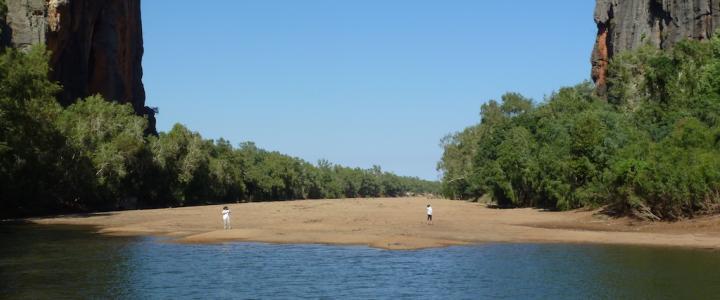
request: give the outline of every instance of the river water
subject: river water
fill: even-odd
[[[131,299],[264,299],[283,298],[336,299],[420,298],[441,299],[479,299],[488,298],[535,299],[718,299],[720,295],[720,251],[639,247],[553,244],[491,244],[408,251],[388,251],[359,246],[277,245],[253,243],[233,243],[214,245],[188,245],[171,243],[159,238],[143,237],[106,237],[80,227],[23,225],[1,225],[0,232],[0,299],[56,299],[60,298]]]

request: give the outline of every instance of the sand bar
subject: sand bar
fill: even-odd
[[[494,242],[533,243],[586,243],[684,247],[720,250],[720,215],[671,223],[663,222],[640,222],[629,219],[611,219],[586,210],[563,212],[551,212],[534,209],[493,209],[477,203],[416,197],[410,198],[338,199],[228,204],[232,212],[232,230],[223,230],[221,216],[222,205],[127,211],[28,219],[39,224],[93,225],[101,233],[115,235],[150,235],[171,237],[170,241],[184,243],[218,243],[242,241],[277,243],[305,243],[363,245],[386,249],[415,249]],[[429,202],[434,208],[434,225],[427,225],[425,221],[425,207]]]

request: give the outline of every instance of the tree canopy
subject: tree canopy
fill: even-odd
[[[27,53],[8,48],[0,52],[0,218],[70,212],[116,209],[120,208],[180,206],[230,202],[357,197],[402,196],[412,193],[431,193],[439,191],[439,183],[384,172],[377,166],[367,169],[342,167],[323,160],[313,165],[301,159],[261,149],[251,142],[244,142],[234,146],[226,139],[210,140],[180,124],[156,136],[144,136],[149,121],[135,114],[130,105],[107,102],[99,94],[82,99],[67,107],[60,106],[54,97],[62,88],[48,79],[48,55],[42,47],[35,47]]]
[[[716,35],[709,41],[683,41],[667,52],[648,46],[619,55],[610,63],[608,71],[608,98],[604,99],[594,96],[594,86],[588,82],[561,89],[538,104],[516,93],[507,93],[500,102],[491,100],[481,106],[480,123],[443,138],[441,144],[445,151],[437,168],[443,172],[442,191],[445,196],[456,199],[476,199],[486,194],[503,207],[530,206],[564,210],[588,206],[607,206],[608,211],[653,219],[673,219],[718,211],[720,196],[720,60],[720,38]]]

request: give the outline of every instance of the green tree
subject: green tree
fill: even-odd
[[[443,140],[444,154],[438,167],[444,172],[443,193],[454,198],[472,199],[488,192],[502,206],[536,206],[560,209],[605,205],[611,210],[650,219],[675,219],[714,211],[720,199],[719,178],[720,102],[720,37],[716,36],[709,41],[684,41],[666,52],[648,46],[616,56],[608,68],[608,100],[594,98],[592,84],[588,83],[561,89],[535,107],[530,100],[511,92],[503,96],[502,105],[492,100],[481,107],[481,123]]]
[[[76,206],[76,191],[71,187],[65,188],[64,182],[77,179],[74,175],[66,173],[70,168],[62,158],[69,154],[63,136],[52,124],[62,109],[54,100],[54,94],[59,91],[59,86],[48,80],[48,55],[43,47],[36,47],[25,53],[10,49],[4,49],[0,55],[0,206],[1,216],[27,215],[31,213],[40,214]]]
[[[151,146],[154,161],[159,167],[167,181],[166,184],[169,194],[164,197],[169,197],[168,202],[177,205],[187,205],[198,204],[208,201],[207,197],[209,193],[209,147],[199,134],[189,130],[181,124],[175,124],[169,132],[160,134],[158,138],[153,140]]]
[[[118,207],[121,199],[128,197],[137,197],[140,187],[137,180],[143,176],[143,170],[152,162],[147,154],[146,144],[143,134],[147,127],[147,120],[134,114],[132,107],[128,104],[122,105],[106,101],[101,96],[96,95],[77,102],[62,111],[57,121],[59,129],[67,139],[73,150],[72,156],[76,165],[82,165],[86,158],[91,164],[93,182],[97,192],[92,206],[109,209]]]

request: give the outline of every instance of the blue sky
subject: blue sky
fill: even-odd
[[[314,163],[321,159],[348,166],[367,168],[375,164],[396,174],[432,179],[440,178],[435,166],[443,153],[438,141],[445,135],[478,122],[480,105],[490,99],[498,99],[506,91],[516,91],[540,101],[554,90],[589,79],[590,69],[589,59],[596,30],[593,20],[594,0],[535,1],[387,0],[337,1],[331,0],[175,1],[144,0],[142,4],[145,55],[143,61],[147,105],[159,107],[158,130],[167,131],[176,123],[181,123],[209,138],[224,137],[236,145],[243,141],[254,141],[259,147],[288,154]]]

